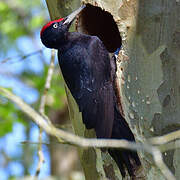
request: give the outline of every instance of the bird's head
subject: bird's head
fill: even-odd
[[[67,32],[68,32],[69,28],[73,21],[76,17],[85,7],[85,4],[78,9],[72,13],[68,16],[64,18],[61,18],[57,20],[51,21],[45,25],[43,27],[40,33],[41,40],[44,45],[48,48],[53,48],[58,49],[59,46],[65,41]]]

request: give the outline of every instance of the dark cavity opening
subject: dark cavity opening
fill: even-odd
[[[87,4],[86,7],[81,13],[78,20],[77,30],[86,34],[97,36],[102,40],[105,46],[109,52],[115,52],[117,48],[118,48],[121,46],[122,42],[121,38],[117,25],[114,20],[112,15],[109,12],[105,11],[98,7]]]

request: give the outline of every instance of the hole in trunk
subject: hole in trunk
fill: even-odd
[[[113,52],[117,50],[116,49],[120,47],[122,43],[121,37],[117,26],[114,20],[112,15],[109,12],[105,11],[98,7],[90,5],[91,4],[86,4],[86,8],[82,11],[78,19],[77,26],[77,31],[87,34],[97,36],[101,39],[109,52]]]

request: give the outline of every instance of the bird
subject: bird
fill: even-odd
[[[40,37],[43,44],[48,48],[58,49],[58,59],[61,71],[65,81],[72,95],[77,103],[79,110],[82,114],[82,119],[87,129],[94,129],[96,133],[97,138],[118,139],[124,139],[135,142],[134,136],[129,127],[126,121],[121,114],[118,105],[114,86],[115,82],[116,64],[117,53],[119,50],[110,58],[108,51],[101,40],[96,36],[75,32],[69,32],[69,28],[74,20],[78,15],[86,6],[83,5],[66,17],[51,21],[42,27],[40,34]],[[108,152],[115,161],[123,177],[126,175],[126,169],[130,176],[134,176],[133,162],[139,167],[141,164],[137,152],[121,149],[117,149],[108,149]]]

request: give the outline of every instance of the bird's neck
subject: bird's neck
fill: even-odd
[[[74,43],[78,41],[80,36],[81,36],[81,34],[77,32],[67,32],[63,39],[62,40],[59,44],[58,51],[63,52],[70,48],[72,45]]]

